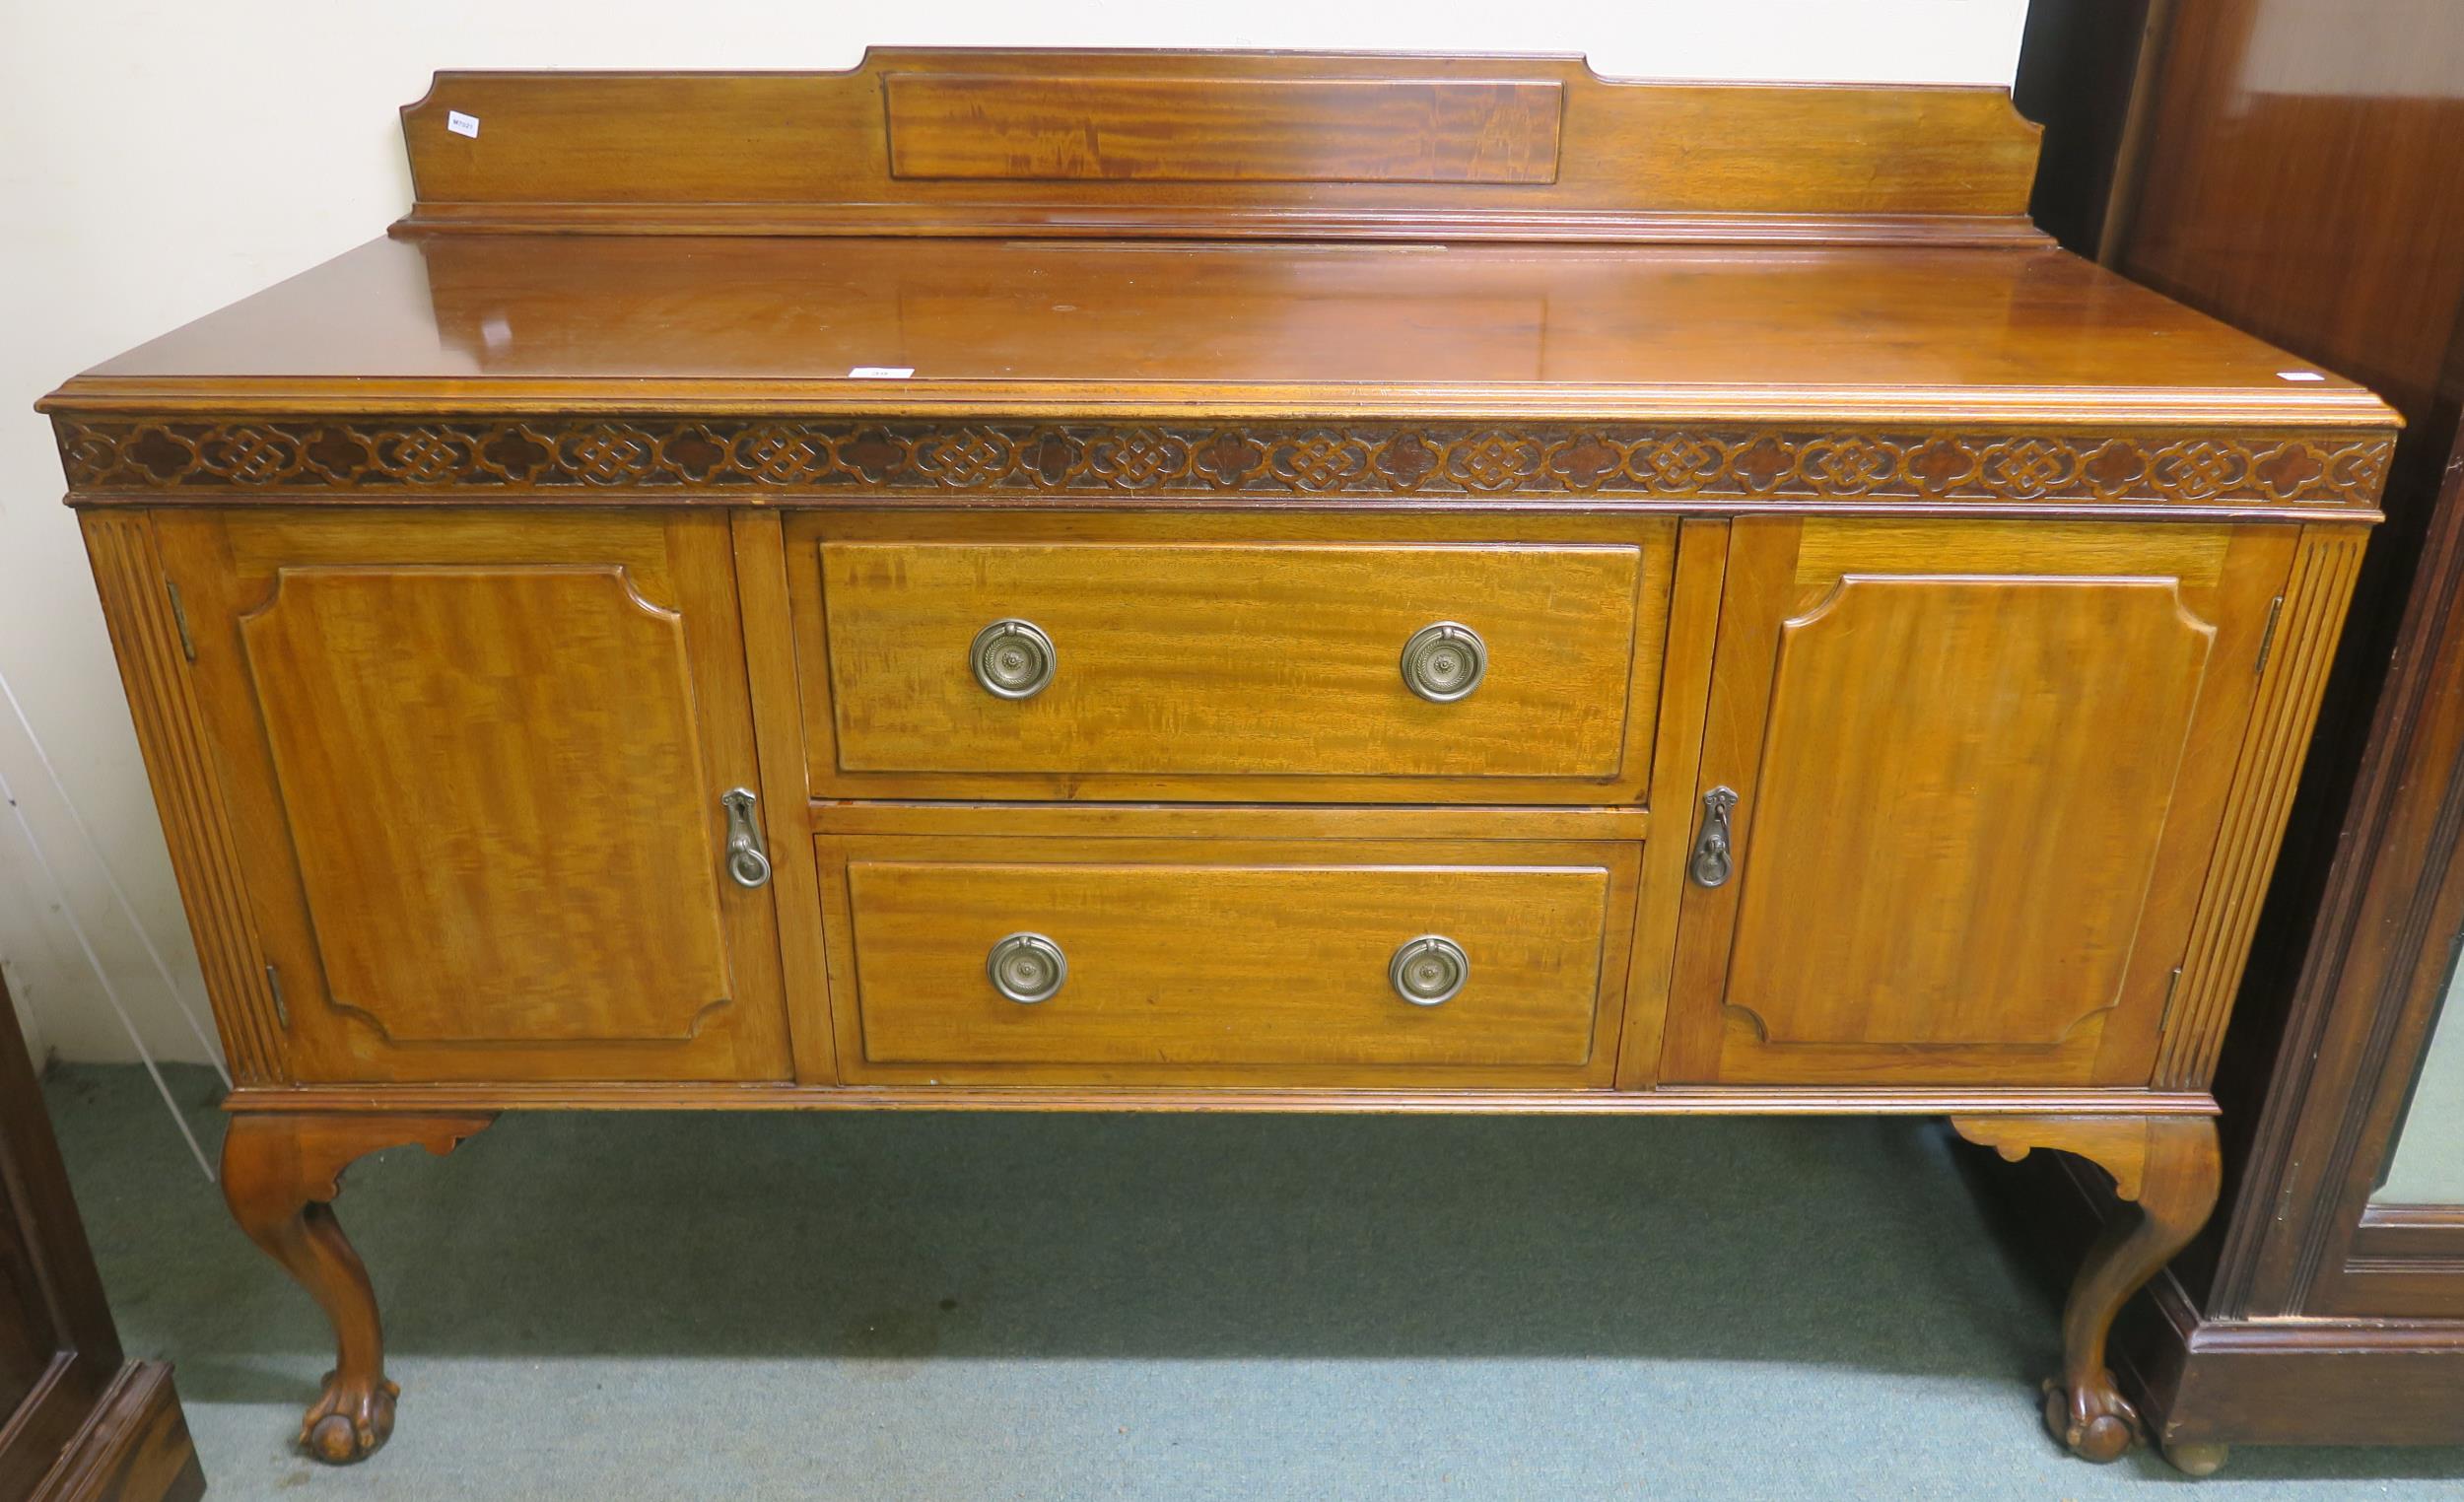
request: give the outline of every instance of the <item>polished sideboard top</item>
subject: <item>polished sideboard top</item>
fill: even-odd
[[[1306,242],[405,234],[365,245],[102,365],[63,387],[57,408],[139,407],[151,402],[279,410],[287,398],[391,407],[507,407],[531,399],[704,409],[779,401],[813,410],[901,408],[1031,412],[1076,402],[1172,410],[1668,417],[1883,414],[1949,420],[1991,413],[2112,422],[2167,415],[2384,427],[2386,410],[2342,377],[2286,382],[2299,361],[2057,248]],[[855,369],[912,371],[909,377],[850,377]]]
[[[2392,416],[2364,390],[2054,248],[2023,217],[2035,134],[1996,89],[1626,85],[1563,59],[875,51],[855,71],[825,75],[445,74],[403,115],[419,201],[391,234],[74,377],[49,398],[72,486],[92,496],[592,488],[754,492],[833,487],[1134,495],[1592,496],[1747,502],[1806,499],[2369,507]],[[798,419],[688,433],[652,422],[509,433],[488,419],[543,415]],[[376,422],[282,427],[279,419],[414,417],[433,443]]]

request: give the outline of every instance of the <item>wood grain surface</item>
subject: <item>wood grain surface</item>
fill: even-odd
[[[980,833],[971,837],[822,840],[843,1067],[856,1082],[1465,1084],[1584,1086],[1608,1080],[1634,897],[1636,847],[1605,844],[1309,843],[1019,840]],[[1388,965],[1399,946],[1429,933],[1451,937],[1470,958],[1470,979],[1454,998],[1426,1008],[1402,999],[1389,985]],[[1020,931],[1045,936],[1066,955],[1067,978],[1052,999],[1027,1005],[1000,995],[985,973],[992,944]]]
[[[46,398],[239,1088],[226,1183],[236,1216],[328,1310],[340,1358],[303,1432],[324,1459],[367,1455],[394,1417],[370,1282],[326,1205],[349,1159],[391,1141],[446,1146],[502,1108],[1950,1114],[2007,1151],[2056,1146],[2106,1164],[2146,1212],[2091,1256],[2073,1294],[2047,1421],[2074,1451],[2110,1459],[2133,1430],[2102,1362],[2114,1311],[2205,1217],[2217,1177],[2207,1082],[2394,439],[2393,413],[2361,387],[2048,246],[2021,212],[2036,140],[2000,90],[1614,83],[1566,58],[892,51],[842,74],[445,74],[403,119],[419,202],[394,234],[94,369]],[[1415,697],[1401,671],[1405,641],[1441,621],[1480,636],[1487,675],[1456,703]],[[969,649],[994,620],[1032,621],[1058,653],[1051,683],[1017,699],[979,686]],[[986,957],[1020,932],[1059,946],[1069,975],[1047,1000],[1002,996]],[[1400,945],[1436,934],[1467,956],[1461,991],[1415,1007],[1388,976]],[[769,845],[766,880],[728,879],[736,836]],[[1738,797],[1722,880],[1704,799]]]
[[[1556,178],[1563,85],[1554,80],[1251,79],[1237,82],[1199,77],[1106,78],[1061,74],[951,76],[893,71],[882,76],[890,175],[895,178],[1169,182],[1330,182],[1547,184]]]
[[[1831,235],[2024,243],[2036,237],[2023,216],[2037,137],[2000,89],[1633,83],[1601,79],[1576,57],[876,49],[840,74],[444,73],[402,116],[418,200],[406,226],[682,233],[1107,235],[1788,239],[1806,238],[1818,218]],[[450,114],[477,120],[477,135],[448,130]]]
[[[2286,530],[1816,522],[1738,524],[1699,786],[1735,789],[1739,872],[1727,886],[1686,891],[1666,1078],[2145,1084],[2254,690],[2254,669],[2295,541]]]
[[[236,818],[251,909],[296,1078],[787,1077],[778,931],[770,891],[745,891],[721,876],[722,791],[759,785],[728,529],[723,515],[575,512],[557,516],[246,513],[182,515],[163,525],[166,570],[186,598],[201,710]]]
[[[821,563],[840,770],[1083,774],[1615,778],[1629,737],[1648,737],[1650,722],[1629,723],[1629,698],[1655,703],[1657,625],[1637,627],[1642,608],[1666,609],[1667,577],[1646,583],[1639,546],[1163,545],[823,542]],[[1005,618],[1026,619],[1051,636],[1058,656],[1051,684],[1025,701],[999,698],[974,680],[968,649],[980,630]],[[1405,644],[1423,627],[1462,623],[1485,643],[1487,671],[1467,698],[1436,704],[1413,694],[1399,666]]]
[[[1663,519],[1483,517],[1468,526],[1438,517],[1248,517],[1180,513],[1119,520],[1067,512],[1014,517],[990,541],[980,520],[961,513],[880,512],[788,514],[785,530],[813,789],[828,796],[1263,801],[1608,803],[1644,800],[1668,626],[1676,523]],[[1468,698],[1436,704],[1412,695],[1400,672],[1403,647],[1418,629],[1445,621],[1472,627],[1489,651],[1486,678]],[[1002,700],[977,683],[968,652],[981,628],[1011,617],[1036,623],[1053,640],[1058,659],[1051,686],[1025,700]]]

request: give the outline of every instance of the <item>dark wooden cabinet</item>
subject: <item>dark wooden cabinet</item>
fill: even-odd
[[[2376,1192],[2392,1162],[2464,932],[2464,11],[2441,5],[2340,6],[2289,0],[2146,5],[2035,0],[2018,97],[2048,131],[2035,207],[2048,228],[2117,270],[2370,383],[2407,415],[2344,645],[2323,694],[2319,725],[2214,1086],[2224,1114],[2225,1195],[2215,1219],[2119,1324],[2114,1366],[2169,1443],[2214,1463],[2224,1444],[2464,1442],[2464,1204],[2386,1204]],[[2052,1165],[2052,1193],[2023,1195],[2065,1235],[2082,1236],[2112,1204],[2095,1176]]]
[[[43,1107],[42,1096],[5,989],[0,989],[0,1502],[185,1502],[202,1494],[205,1486],[166,1364],[124,1360]]]

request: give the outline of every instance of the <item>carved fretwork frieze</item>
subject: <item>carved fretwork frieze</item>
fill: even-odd
[[[2394,441],[2382,432],[2248,433],[2185,430],[2097,433],[1968,431],[1886,433],[1795,429],[1379,423],[1239,425],[575,417],[355,419],[56,420],[58,442],[70,486],[81,492],[407,490],[977,493],[1002,491],[1082,496],[1456,498],[1588,496],[1702,500],[2371,506],[2377,497]]]

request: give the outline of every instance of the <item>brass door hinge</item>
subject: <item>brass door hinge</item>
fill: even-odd
[[[291,1021],[277,967],[271,963],[267,963],[264,968],[278,1022],[286,1033],[291,1029]]]
[[[2159,1037],[2169,1032],[2173,1015],[2178,986],[2182,973],[2182,966],[2176,966],[2170,971],[2158,1030]]]
[[[185,658],[192,663],[196,660],[196,652],[180,593],[175,583],[166,580],[166,587],[172,617]]]
[[[2280,594],[2272,598],[2253,671],[2255,676],[2262,673],[2271,653],[2285,598]]]

